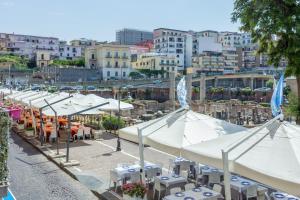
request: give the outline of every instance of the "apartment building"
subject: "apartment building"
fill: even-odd
[[[167,72],[165,75],[164,77],[168,77],[169,73],[168,72],[173,72],[177,73],[177,69],[176,60],[175,56],[170,56],[166,54],[156,53],[146,53],[139,55],[136,61],[131,63],[133,69],[141,69],[158,70],[162,70]]]
[[[223,52],[211,51],[204,51],[199,54],[195,55],[194,55],[192,59],[193,73],[197,74],[206,73],[217,71],[224,71],[224,67],[225,63],[223,54],[221,53]]]
[[[52,37],[46,37],[27,35],[16,34],[0,33],[1,47],[1,53],[13,53],[13,54],[25,56],[29,58],[32,58],[36,56],[37,51],[42,50],[50,51],[49,52],[51,57],[58,57],[59,46],[59,42],[58,38]]]
[[[236,47],[223,47],[222,49],[222,53],[224,57],[224,73],[234,73],[239,70],[238,61],[238,56],[237,52]]]
[[[45,67],[49,66],[52,62],[51,55],[51,51],[49,50],[38,50],[37,49],[35,58],[36,60],[36,66],[39,67]]]
[[[131,71],[131,66],[130,59],[131,55],[130,53],[130,49],[128,45],[106,44],[101,44],[86,48],[85,55],[85,63],[87,68],[91,68],[95,69],[96,68],[100,70],[102,79],[104,80],[117,79],[127,79],[129,74]]]
[[[227,32],[220,32],[218,36],[218,40],[222,45],[224,47],[239,47],[243,44],[241,43],[242,37],[241,33],[233,32],[229,32],[225,31]]]
[[[206,30],[204,31],[194,32],[193,35],[193,55],[196,55],[200,53],[199,50],[199,48],[201,44],[200,45],[198,44],[202,42],[199,41],[199,38],[211,38],[210,41],[213,40],[213,43],[217,43],[218,41],[218,32],[216,31],[210,30]]]
[[[192,62],[192,49],[193,39],[192,34],[186,31],[177,30],[173,29],[161,28],[159,28],[154,30],[153,34],[154,40],[154,44],[155,52],[160,53],[166,54],[169,56],[175,56],[176,60],[176,63],[178,67],[177,70],[182,71],[186,68],[191,66]]]
[[[81,56],[84,57],[85,55],[85,49],[88,47],[94,46],[98,43],[96,42],[98,41],[84,38],[80,38],[80,39],[71,40],[70,43],[71,46],[81,47]]]
[[[116,41],[118,44],[127,45],[135,45],[144,42],[153,40],[153,32],[134,29],[123,28],[125,29],[123,29],[116,31]]]
[[[68,44],[67,43],[66,41],[60,41],[59,44],[59,59],[64,60],[73,60],[77,59],[82,58],[82,48],[81,46],[77,46]]]

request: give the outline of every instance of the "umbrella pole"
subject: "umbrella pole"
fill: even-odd
[[[139,152],[140,160],[140,164],[141,182],[143,183],[145,182],[145,178],[144,163],[144,146],[143,141],[142,130],[138,128],[138,132],[139,144]]]
[[[43,126],[43,120],[42,113],[42,109],[43,108],[39,109],[40,115],[40,138],[41,146],[43,146],[44,139]]]
[[[70,162],[69,161],[69,146],[70,142],[71,128],[71,115],[68,115],[68,129],[70,129],[66,132],[68,132],[67,140],[67,144],[66,157],[66,163]]]
[[[56,138],[57,153],[58,156],[59,154],[59,149],[58,134],[58,125],[57,114],[55,110],[55,124]]]
[[[231,200],[231,196],[230,179],[229,165],[228,160],[228,152],[226,152],[222,150],[223,169],[224,171],[224,179],[225,195],[225,199],[227,200]]]

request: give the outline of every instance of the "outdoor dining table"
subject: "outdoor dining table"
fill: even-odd
[[[175,187],[179,187],[183,188],[186,183],[187,183],[187,179],[184,177],[180,176],[176,174],[171,174],[167,175],[157,176],[157,177],[159,180],[161,185],[164,185],[166,187],[167,193],[168,193],[170,189]]]
[[[208,165],[200,167],[201,173],[202,175],[207,176],[207,179],[209,183],[220,183],[221,179],[221,177],[224,173],[223,170],[215,168],[216,167],[209,166]]]
[[[140,170],[140,166],[139,164],[136,164],[132,165],[126,165],[118,167],[117,167],[113,170],[116,171],[118,175],[119,178],[123,179],[130,178],[130,174],[133,173],[134,173]],[[160,165],[155,164],[153,163],[147,162],[146,161],[144,170],[146,175],[148,170],[156,170],[156,172],[161,174],[162,173],[162,169]]]
[[[71,132],[72,136],[76,134],[77,134],[77,133],[79,129],[79,127],[77,126],[71,126]]]
[[[176,172],[174,173],[178,175],[180,171],[180,168],[183,166],[188,166],[190,167],[195,165],[195,162],[193,161],[188,160],[182,157],[176,157],[173,161],[175,165],[176,166],[174,170]]]
[[[231,188],[231,192],[233,200],[234,199],[243,199],[243,192],[247,190],[250,186],[251,187],[255,186],[254,187],[258,188],[258,183],[254,181],[252,181],[248,179],[232,175],[231,178],[230,182]]]
[[[275,200],[300,200],[300,198],[298,197],[293,196],[286,193],[280,192],[272,192],[270,196]]]
[[[217,192],[205,187],[199,187],[191,190],[189,190],[182,192],[178,192],[174,194],[170,195],[164,197],[164,200],[216,200],[223,197],[221,193]]]

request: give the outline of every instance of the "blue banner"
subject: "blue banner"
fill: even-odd
[[[281,76],[273,92],[273,94],[271,100],[271,107],[272,113],[274,117],[280,114],[281,112],[281,106],[283,102],[283,91],[284,79],[284,75],[281,75]]]
[[[187,107],[188,105],[186,99],[187,93],[186,86],[185,77],[183,77],[179,82],[177,86],[177,97],[179,102],[182,108],[183,107]]]

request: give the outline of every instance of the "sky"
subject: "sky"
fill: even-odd
[[[206,30],[229,31],[238,31],[239,24],[231,22],[231,14],[233,10],[233,4],[234,0],[0,0],[0,32],[44,36],[51,36],[68,41],[73,39],[84,38],[94,39],[100,41],[114,41],[116,30],[124,28],[132,28],[152,31],[154,28],[170,28],[182,30],[192,30],[197,31]]]

